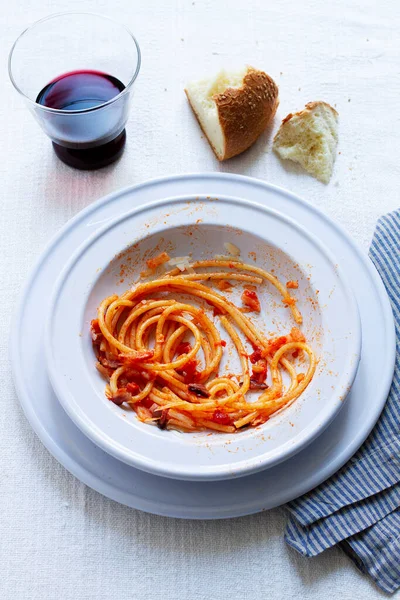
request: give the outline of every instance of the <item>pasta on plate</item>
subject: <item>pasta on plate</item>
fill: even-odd
[[[178,265],[152,280],[140,282],[124,293],[107,297],[99,305],[97,318],[91,322],[91,332],[98,370],[107,380],[106,397],[116,404],[133,407],[139,420],[166,429],[190,432],[207,430],[231,433],[266,422],[273,414],[295,401],[303,392],[312,380],[316,367],[316,357],[298,326],[302,324],[302,317],[296,305],[296,300],[288,291],[297,288],[297,281],[288,281],[285,286],[272,274],[256,266],[243,263],[237,257],[195,261],[187,265],[162,253],[148,262],[150,272],[166,262]],[[296,325],[285,335],[270,338],[252,322],[249,313],[259,313],[261,309],[257,287],[267,281],[278,290]],[[223,354],[232,350],[237,353],[241,367],[238,373],[220,373]],[[227,298],[231,286],[244,285],[241,308]],[[308,359],[305,372],[296,372],[295,360],[300,355]],[[225,335],[221,336],[215,321],[220,322]],[[284,371],[289,377],[289,383],[284,383]],[[258,393],[257,399],[248,398]]]

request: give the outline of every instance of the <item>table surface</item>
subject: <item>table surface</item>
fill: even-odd
[[[318,0],[266,2],[262,0],[182,0],[134,2],[127,0],[69,0],[68,9],[102,12],[126,23],[137,36],[144,57],[127,128],[128,142],[124,155],[116,165],[94,173],[77,172],[61,164],[9,81],[4,81],[0,126],[2,221],[0,244],[0,361],[2,377],[0,424],[0,591],[2,600],[92,600],[160,600],[278,599],[295,596],[299,600],[316,598],[371,599],[385,596],[336,548],[314,559],[305,559],[287,547],[282,539],[287,515],[283,509],[230,521],[194,522],[156,517],[118,505],[81,484],[51,457],[29,426],[19,406],[10,375],[8,340],[10,317],[27,272],[49,238],[73,215],[101,196],[119,188],[159,176],[186,172],[219,171],[256,176],[298,193],[340,222],[367,251],[377,216],[398,206],[399,161],[398,156],[399,41],[400,9],[397,0],[338,0],[333,4]],[[185,80],[216,71],[223,66],[250,64],[266,70],[279,84],[281,103],[273,127],[244,155],[221,164],[216,161],[187,104],[183,91]],[[303,173],[294,165],[282,164],[271,151],[272,136],[283,116],[319,98],[330,102],[340,113],[340,147],[332,181],[327,187]],[[5,80],[7,52],[20,31],[35,20],[66,8],[62,0],[15,0],[4,8],[1,28],[2,72]]]

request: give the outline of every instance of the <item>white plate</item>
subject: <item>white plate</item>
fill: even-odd
[[[290,219],[275,211],[253,203],[220,195],[217,199],[198,196],[167,199],[142,206],[121,216],[101,229],[76,251],[59,278],[50,306],[46,340],[47,364],[52,385],[66,412],[84,433],[104,450],[130,465],[158,475],[181,479],[202,480],[226,479],[250,474],[275,465],[300,451],[325,429],[342,407],[355,376],[360,355],[361,331],[357,306],[350,286],[334,258],[316,238]],[[159,429],[139,421],[134,411],[116,406],[104,396],[105,382],[96,369],[90,334],[90,322],[97,314],[97,308],[104,298],[128,290],[146,267],[145,258],[165,250],[172,256],[186,256],[191,253],[194,260],[209,259],[224,252],[224,242],[235,241],[244,259],[268,271],[273,271],[283,283],[295,279],[299,281],[299,289],[295,293],[304,320],[303,331],[320,361],[313,380],[299,399],[259,427],[232,434],[209,433],[181,433]],[[264,331],[282,335],[288,334],[295,323],[288,308],[284,307],[279,292],[268,283],[258,288],[262,306],[261,316],[251,318]],[[240,363],[227,345],[219,374],[241,372]],[[241,286],[236,286],[229,298],[240,305]]]
[[[278,506],[302,494],[322,482],[339,468],[352,456],[368,435],[383,408],[392,379],[395,356],[395,333],[390,304],[383,285],[374,267],[368,258],[339,227],[314,207],[288,192],[254,179],[232,175],[207,174],[172,177],[156,180],[111,195],[88,207],[67,224],[49,244],[38,261],[25,287],[14,318],[11,343],[12,368],[17,392],[26,415],[35,431],[52,454],[73,474],[92,488],[117,501],[138,509],[172,517],[189,518],[219,518],[239,516]],[[130,467],[107,454],[86,438],[65,413],[52,390],[44,364],[43,334],[45,309],[42,300],[49,297],[61,267],[81,243],[98,227],[135,206],[162,198],[188,194],[230,194],[265,204],[288,215],[323,239],[352,280],[361,318],[363,337],[362,354],[357,376],[343,410],[321,436],[305,451],[271,469],[244,478],[218,482],[187,482],[158,477]],[[27,345],[26,339],[35,341]]]

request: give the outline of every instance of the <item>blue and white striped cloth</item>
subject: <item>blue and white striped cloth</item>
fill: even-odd
[[[287,506],[291,514],[285,534],[286,542],[304,556],[314,556],[335,545],[339,545],[352,559],[361,571],[369,574],[380,588],[389,593],[395,592],[400,586],[400,211],[396,211],[379,219],[370,250],[370,256],[381,276],[391,301],[395,319],[397,339],[397,355],[393,382],[385,407],[377,424],[367,440],[349,462],[331,478],[315,489]]]

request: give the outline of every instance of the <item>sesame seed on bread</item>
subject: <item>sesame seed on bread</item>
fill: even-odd
[[[222,71],[216,78],[190,83],[186,86],[185,91],[191,106],[210,144],[219,160],[225,160],[241,153],[250,147],[265,129],[274,117],[279,103],[278,96],[278,88],[272,78],[265,73],[251,67],[247,67],[236,73],[229,73]]]

